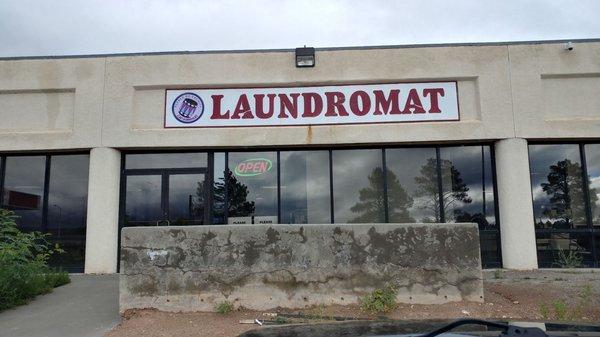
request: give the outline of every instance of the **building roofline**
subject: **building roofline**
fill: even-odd
[[[424,48],[455,47],[503,46],[514,45],[530,45],[551,44],[571,42],[576,43],[595,43],[600,42],[600,38],[590,38],[586,39],[571,39],[549,40],[519,41],[491,42],[444,43],[436,44],[423,44],[389,45],[358,46],[340,47],[331,47],[315,48],[316,51],[334,51],[357,50],[397,49]],[[294,52],[295,49],[286,48],[288,49],[258,49],[236,50],[218,50],[196,51],[173,51],[151,52],[116,53],[96,54],[72,55],[27,56],[0,57],[0,61],[23,60],[65,59],[90,58],[124,57],[141,56],[189,55],[218,54],[268,53]]]

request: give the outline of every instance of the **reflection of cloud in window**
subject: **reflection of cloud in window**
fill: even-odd
[[[281,170],[282,222],[298,222],[321,223],[328,223],[330,219],[329,182],[329,155],[328,151],[294,151],[294,152],[281,152]]]
[[[89,159],[88,155],[64,155],[59,156],[52,156],[51,163],[49,193],[48,226],[66,228],[85,227],[88,179]]]
[[[356,216],[350,209],[358,200],[360,190],[369,186],[369,182],[368,178],[372,170],[376,167],[381,167],[381,150],[376,149],[374,150],[337,150],[333,151],[333,164],[334,196],[335,222],[347,222]]]

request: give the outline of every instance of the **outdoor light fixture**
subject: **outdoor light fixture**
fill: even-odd
[[[296,58],[296,67],[314,67],[316,62],[315,61],[315,48],[309,47],[304,46],[303,48],[296,48],[295,54]]]
[[[572,51],[574,49],[574,45],[573,43],[569,41],[570,42],[565,43],[563,46],[564,50],[568,51]]]

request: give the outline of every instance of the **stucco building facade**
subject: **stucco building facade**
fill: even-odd
[[[303,187],[304,203],[286,215],[286,169],[286,160],[298,150],[306,158],[321,153],[326,190],[326,221],[351,222],[335,205],[344,205],[346,196],[359,200],[359,192],[344,187],[368,179],[370,169],[353,168],[352,162],[377,161],[373,166],[392,171],[411,201],[403,205],[414,211],[405,218],[421,222],[428,207],[414,181],[431,157],[437,166],[440,198],[447,208],[452,203],[453,211],[445,215],[447,222],[478,221],[482,232],[488,233],[487,254],[494,255],[488,267],[523,269],[564,266],[572,259],[577,266],[598,267],[600,258],[600,218],[598,214],[600,181],[600,40],[574,41],[574,50],[565,50],[563,41],[544,42],[316,49],[316,65],[311,68],[296,68],[293,50],[170,53],[0,59],[0,144],[2,200],[4,207],[14,209],[33,228],[50,232],[57,237],[79,230],[66,245],[80,250],[76,267],[88,273],[112,273],[117,272],[119,229],[138,220],[135,225],[167,225],[175,221],[164,214],[176,212],[166,196],[153,196],[184,188],[192,181],[195,192],[198,176],[213,192],[204,192],[202,216],[189,224],[230,223],[216,212],[217,193],[219,176],[227,177],[227,168],[251,157],[273,158],[273,184],[236,181],[247,186],[247,196],[255,206],[243,216],[270,216],[272,222],[296,224],[310,222],[310,188]],[[169,89],[296,87],[432,82],[456,82],[460,120],[402,123],[192,128],[165,128],[165,90]],[[381,222],[391,222],[390,175],[384,193],[387,204]],[[415,153],[431,152],[418,167],[401,161],[411,157]],[[198,164],[188,165],[174,157],[201,154]],[[147,156],[161,153],[175,155],[165,166],[154,165],[162,160]],[[258,213],[265,198],[270,200],[275,210]],[[196,175],[177,184],[173,175]],[[164,211],[153,218],[148,211],[154,207]],[[192,193],[189,197],[186,212],[192,213]],[[448,162],[448,182],[442,171]],[[152,183],[150,190],[135,189]],[[464,165],[461,179],[455,174]],[[447,211],[442,203],[440,215]]]

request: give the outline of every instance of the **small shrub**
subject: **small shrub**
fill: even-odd
[[[496,269],[494,272],[494,278],[497,279],[501,279],[505,276],[503,276],[503,271],[500,269]]]
[[[51,272],[46,274],[47,282],[53,288],[54,288],[70,283],[71,281],[68,273],[64,271],[58,271],[54,272]]]
[[[0,209],[0,311],[23,304],[38,295],[50,292],[55,285],[60,285],[69,282],[69,275],[63,272],[54,272],[46,265],[51,254],[62,251],[57,247],[53,249],[47,241],[49,235],[38,232],[25,233],[20,231],[16,224],[16,215],[11,211]]]
[[[557,300],[553,302],[553,306],[556,320],[562,321],[566,320],[568,316],[567,313],[568,311],[566,303],[564,300]]]
[[[561,268],[579,268],[583,266],[583,259],[577,251],[560,249],[557,254],[557,260],[554,265]]]
[[[388,312],[396,308],[396,300],[397,290],[395,286],[390,284],[386,286],[382,289],[376,289],[372,292],[362,297],[360,301],[362,310],[372,313],[383,313]]]
[[[284,317],[278,316],[277,318],[276,316],[275,323],[278,324],[287,324],[288,322],[288,320]]]
[[[539,308],[539,309],[541,315],[544,320],[548,320],[549,318],[549,310],[546,304],[542,303]]]
[[[574,306],[567,305],[566,301],[561,299],[553,301],[552,305],[554,313],[554,320],[561,321],[570,320],[572,321],[581,319],[583,315],[584,310],[589,307],[593,295],[591,285],[584,285],[577,296],[578,300]],[[546,320],[550,317],[548,307],[544,302],[539,306],[540,313],[545,320]]]
[[[591,304],[592,290],[590,284],[584,286],[578,296],[579,299],[570,317],[571,320],[577,320],[582,318],[584,309]]]
[[[234,308],[233,303],[232,303],[228,301],[223,301],[216,306],[215,310],[220,314],[227,314],[231,312]]]

